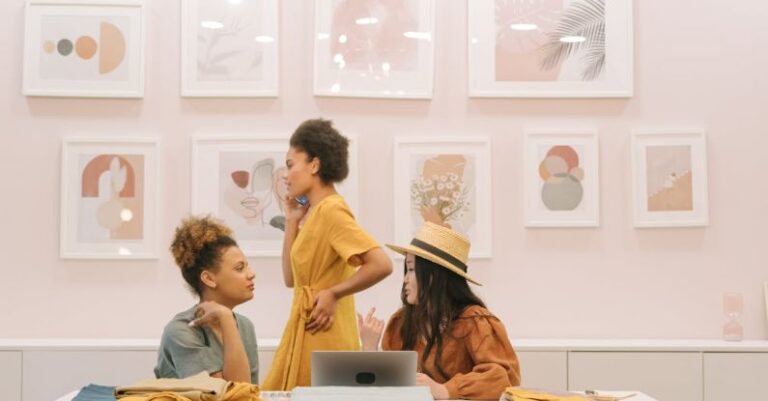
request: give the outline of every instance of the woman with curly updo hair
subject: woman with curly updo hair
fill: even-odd
[[[377,283],[389,275],[392,270],[391,262],[381,247],[356,221],[348,205],[335,189],[335,184],[342,182],[348,175],[348,140],[335,129],[330,121],[318,119],[303,122],[292,135],[286,159],[286,182],[288,194],[285,200],[286,222],[282,258],[283,275],[286,286],[294,289],[293,301],[289,317],[271,369],[262,387],[267,390],[292,390],[295,386],[310,386],[310,358],[313,350],[360,350],[353,295]]]
[[[199,297],[199,303],[191,308],[176,315],[166,326],[162,336],[155,373],[157,378],[184,378],[206,370],[211,376],[235,382],[258,383],[258,362],[256,338],[253,323],[247,318],[232,311],[235,307],[253,298],[254,274],[248,266],[248,262],[233,237],[231,229],[209,216],[187,218],[178,226],[170,249],[185,281],[195,295]]]

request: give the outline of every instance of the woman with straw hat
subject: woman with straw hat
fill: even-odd
[[[434,399],[498,399],[506,387],[520,385],[519,363],[504,326],[499,319],[486,309],[485,305],[471,290],[467,282],[481,285],[466,273],[470,244],[468,240],[449,228],[426,222],[408,246],[386,245],[391,249],[405,256],[404,280],[401,295],[403,306],[391,317],[384,331],[384,321],[374,318],[372,309],[365,318],[358,315],[363,350],[376,350],[382,334],[381,347],[385,350],[414,350],[418,352],[419,372],[416,379],[419,384],[429,386]]]

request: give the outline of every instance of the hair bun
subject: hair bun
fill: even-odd
[[[220,220],[216,219],[209,215],[203,216],[191,216],[183,220],[182,222],[176,229],[173,243],[171,245],[170,250],[174,257],[176,264],[183,270],[187,269],[194,266],[199,253],[205,246],[218,240],[222,237],[232,237],[232,230],[223,224]]]

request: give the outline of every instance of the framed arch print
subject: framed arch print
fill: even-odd
[[[157,259],[158,142],[156,138],[64,138],[62,153],[61,190],[60,258],[68,259]]]
[[[145,17],[144,2],[140,0],[119,0],[97,1],[27,0],[26,7],[23,82],[23,93],[28,96],[83,97],[143,97],[145,70]]]

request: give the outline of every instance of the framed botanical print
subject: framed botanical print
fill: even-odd
[[[599,155],[597,133],[589,130],[532,130],[525,133],[525,179],[524,183],[525,195],[525,224],[529,227],[595,227],[599,225]]]
[[[704,226],[708,225],[709,204],[708,199],[708,180],[705,132],[698,130],[663,130],[659,131],[634,131],[632,137],[632,150],[633,214],[635,227],[663,227]]]
[[[221,0],[185,0],[181,2],[182,12],[182,52],[181,62],[182,96],[189,97],[274,97],[278,95],[279,36],[278,32],[279,10],[279,0],[251,0],[243,1]]]
[[[316,0],[315,8],[314,95],[325,96],[389,98],[431,98],[433,88],[435,0]]]
[[[395,239],[397,243],[408,243],[423,223],[428,221],[448,227],[467,237],[472,244],[470,252],[470,258],[488,258],[492,256],[490,140],[484,137],[436,137],[408,138],[402,137],[395,140],[394,182],[395,202]]]
[[[23,75],[23,93],[28,96],[86,97],[142,97],[144,90],[145,64],[145,17],[144,2],[140,0],[110,0],[106,1],[90,0],[78,1],[46,0],[28,0],[26,4],[26,16]]]
[[[234,231],[236,240],[245,254],[254,257],[276,257],[281,255],[285,220],[283,200],[287,193],[284,177],[286,173],[285,157],[289,147],[289,138],[284,135],[198,135],[193,139],[192,152],[192,213],[210,213],[220,218]],[[344,182],[336,187],[353,211],[357,211],[356,141],[355,137],[347,137],[351,140],[349,156],[350,174]]]
[[[60,257],[70,259],[150,259],[157,258],[158,143],[156,138],[73,138],[64,138],[62,154],[61,191]]]
[[[633,49],[632,0],[469,0],[468,12],[469,96],[476,97],[566,98],[571,97],[631,97],[633,92]]]

